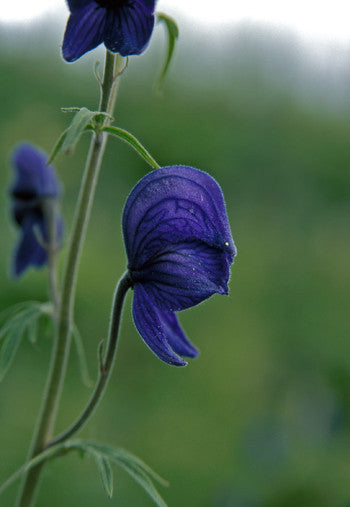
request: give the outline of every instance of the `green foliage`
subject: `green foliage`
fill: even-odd
[[[83,133],[89,131],[93,130],[97,131],[101,126],[101,121],[106,117],[111,117],[105,113],[102,113],[98,111],[91,111],[84,107],[80,108],[71,108],[62,108],[62,111],[69,113],[76,112],[70,125],[59,137],[52,151],[48,161],[48,164],[52,163],[55,158],[60,151],[67,153],[71,153],[80,139]]]
[[[63,111],[68,112],[76,112],[71,124],[59,137],[51,153],[47,164],[51,164],[60,151],[70,153],[75,147],[83,133],[88,131],[105,132],[121,139],[131,146],[152,168],[156,169],[160,167],[159,165],[138,139],[129,132],[121,128],[113,126],[103,126],[100,119],[110,115],[103,113],[91,111],[84,107],[80,109],[76,108],[64,108]]]
[[[112,499],[113,493],[113,472],[109,460],[105,457],[99,454],[94,454],[96,464],[100,473],[101,479],[105,490],[108,497]]]
[[[109,463],[110,461],[122,468],[139,484],[152,499],[157,506],[162,507],[166,507],[166,504],[153,484],[152,478],[165,487],[168,483],[163,479],[139,458],[125,450],[89,441],[78,440],[65,444],[65,448],[75,448],[86,452],[94,457],[97,463],[104,487],[109,497],[111,497],[113,489],[113,478]]]
[[[62,150],[66,152],[71,152],[75,146],[86,129],[87,125],[91,125],[96,117],[101,117],[101,112],[91,111],[84,107],[83,107],[77,111],[69,127],[66,135],[62,145]],[[64,108],[63,111],[66,112],[73,112],[77,109],[73,108]]]
[[[222,186],[239,254],[232,272],[229,297],[219,297],[179,315],[188,335],[201,350],[201,357],[180,373],[162,367],[140,343],[126,304],[117,364],[101,409],[91,422],[105,441],[136,449],[152,463],[159,463],[165,476],[172,480],[166,497],[170,506],[244,505],[316,507],[343,506],[349,502],[350,408],[350,378],[349,261],[350,115],[344,99],[350,95],[346,72],[339,80],[338,94],[333,73],[326,71],[332,84],[327,95],[325,78],[319,67],[303,60],[302,47],[287,39],[287,57],[276,33],[270,50],[266,49],[267,34],[250,31],[243,40],[239,35],[218,52],[209,40],[185,40],[176,73],[170,72],[167,95],[161,100],[150,93],[146,101],[144,91],[151,89],[158,52],[151,47],[145,58],[134,58],[122,82],[117,107],[118,123],[156,149],[157,160],[191,164],[213,174]],[[96,84],[91,75],[92,59],[72,67],[60,61],[55,40],[47,63],[40,47],[35,55],[23,55],[23,43],[17,56],[11,45],[8,58],[0,57],[2,72],[1,156],[3,163],[0,179],[3,190],[9,185],[5,162],[17,139],[28,138],[46,149],[65,127],[65,116],[56,113],[58,104],[87,104],[90,109],[95,108]],[[89,357],[95,358],[97,337],[104,333],[114,283],[125,268],[125,256],[120,236],[119,213],[129,190],[145,172],[145,164],[121,143],[109,143],[80,273],[76,317]],[[34,370],[25,354],[16,356],[17,374],[1,393],[2,456],[6,456],[0,471],[3,479],[25,459],[27,438],[31,434],[34,418],[32,407],[37,407],[47,366],[49,342],[36,357]],[[126,477],[115,484],[114,501],[107,498],[93,469],[67,466],[56,459],[41,486],[39,505],[99,507],[110,505],[146,507],[148,498]],[[13,243],[4,211],[0,216],[2,239],[0,309],[22,299],[40,299],[45,292],[45,273],[31,272],[15,284],[4,276]],[[61,157],[58,165],[65,186],[64,213],[71,217],[81,173],[72,169],[83,162],[89,139],[83,137],[73,158]],[[81,386],[79,369],[70,367],[60,423],[71,420],[87,391]],[[260,425],[267,416],[276,422],[267,439]],[[15,487],[0,499],[0,505],[14,505]],[[300,498],[296,492],[306,489],[313,500]],[[21,45],[16,28],[14,39]],[[339,104],[335,112],[330,103]],[[203,46],[203,53],[194,57]]]
[[[3,311],[0,315],[0,383],[9,369],[20,344],[22,337],[26,335],[31,344],[36,344],[39,331],[39,321],[42,316],[46,316],[46,323],[52,322],[52,304],[48,302],[44,303],[30,301],[17,304]],[[87,387],[91,387],[93,384],[89,374],[84,346],[81,336],[75,323],[72,330],[73,339],[76,349],[82,381]]]
[[[0,495],[18,478],[35,466],[47,460],[55,457],[64,456],[70,451],[76,450],[82,458],[86,453],[94,458],[102,480],[103,486],[109,498],[112,498],[113,492],[113,473],[110,462],[114,463],[126,471],[144,490],[158,507],[168,507],[153,484],[152,479],[156,481],[163,486],[168,486],[168,483],[139,458],[124,449],[116,448],[91,441],[76,440],[69,441],[50,447],[24,465],[7,479],[0,487]]]
[[[44,315],[50,315],[51,307],[50,303],[42,303],[29,301],[16,305],[6,310],[0,315],[0,319],[3,323],[0,332],[0,381],[2,381],[12,362],[22,338],[26,333],[30,343],[35,343],[37,338],[38,322],[39,318]]]
[[[102,132],[103,131],[113,135],[121,139],[131,146],[153,169],[158,169],[160,166],[150,154],[142,145],[132,134],[125,130],[118,127],[112,126],[106,126],[102,128]]]
[[[179,30],[177,24],[174,19],[167,15],[163,13],[157,13],[158,22],[164,23],[167,32],[168,42],[168,48],[165,62],[157,82],[157,88],[161,89],[164,80],[169,68],[173,55],[176,41],[179,35]]]

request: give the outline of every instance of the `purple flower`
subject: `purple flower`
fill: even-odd
[[[146,47],[153,32],[155,0],[68,0],[68,5],[71,13],[66,28],[62,50],[64,59],[69,62],[73,62],[89,51],[104,43],[107,49],[112,52],[119,53],[124,56],[141,54]]]
[[[149,348],[163,361],[178,366],[187,365],[181,356],[196,357],[198,352],[185,336],[177,320],[176,312],[198,304],[215,293],[227,294],[230,267],[237,252],[231,234],[221,189],[214,179],[205,172],[186,166],[169,166],[149,173],[135,186],[128,198],[124,209],[122,225],[128,260],[128,268],[132,279],[134,291],[133,316],[136,327]]]
[[[51,209],[54,213],[56,201],[60,193],[60,186],[57,180],[53,167],[46,165],[47,156],[35,147],[29,144],[23,143],[14,151],[13,162],[15,173],[15,180],[10,190],[12,198],[12,212],[14,219],[21,229],[20,239],[15,251],[13,262],[13,273],[16,277],[22,274],[26,268],[32,265],[38,268],[47,262],[47,251],[40,243],[38,236],[42,238],[44,242],[48,242],[47,210]],[[63,223],[61,218],[57,216],[57,239],[61,239],[63,228]]]

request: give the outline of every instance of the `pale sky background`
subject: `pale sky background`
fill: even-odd
[[[157,4],[157,10],[165,12],[178,18],[183,17],[195,21],[197,29],[202,29],[214,28],[218,26],[224,28],[235,22],[263,22],[273,27],[293,29],[306,40],[328,42],[350,46],[350,0],[217,0],[213,1],[207,0],[159,0]],[[39,17],[44,14],[65,18],[68,11],[64,0],[19,0],[13,1],[1,0],[0,21],[23,23]]]

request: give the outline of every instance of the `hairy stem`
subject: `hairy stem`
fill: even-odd
[[[106,144],[106,134],[100,132],[94,135],[91,143],[77,205],[63,279],[61,297],[56,327],[57,331],[47,383],[41,410],[29,455],[29,460],[44,450],[51,438],[56,417],[66,371],[71,339],[77,273],[83,244],[92,207],[99,172]],[[118,80],[115,77],[120,64],[121,58],[106,51],[106,55],[104,75],[101,91],[99,111],[111,114],[113,110]],[[24,478],[21,486],[17,506],[22,507],[29,507],[33,504],[43,462],[31,470]]]

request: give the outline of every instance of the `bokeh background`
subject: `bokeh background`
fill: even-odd
[[[146,55],[132,59],[121,83],[115,123],[133,132],[162,165],[185,163],[210,172],[223,187],[233,234],[239,253],[232,271],[229,297],[216,297],[179,315],[185,331],[202,353],[184,369],[172,368],[155,359],[139,337],[131,319],[131,293],[127,298],[116,367],[101,406],[80,436],[128,449],[141,457],[171,482],[169,487],[160,491],[170,506],[213,507],[350,507],[350,328],[349,321],[350,101],[350,52],[344,47],[307,45],[293,33],[244,23],[222,33],[207,35],[183,21],[176,56],[162,94],[156,94],[153,85],[165,51],[165,33],[158,27]],[[0,36],[0,172],[1,204],[0,309],[25,300],[46,301],[46,272],[30,270],[17,282],[9,277],[9,264],[17,233],[9,217],[8,187],[11,181],[10,152],[18,141],[29,140],[49,152],[61,131],[67,127],[70,118],[59,110],[61,106],[98,106],[98,87],[92,70],[94,61],[104,55],[99,51],[70,66],[62,61],[59,50],[63,27],[49,19],[26,26],[1,25]],[[112,293],[126,263],[120,227],[122,207],[131,188],[149,169],[127,146],[112,138],[107,148],[79,276],[75,319],[84,339],[91,376],[95,377],[97,344],[106,336]],[[0,483],[24,462],[40,404],[50,356],[51,336],[43,329],[34,346],[24,339],[10,370],[0,386]],[[93,461],[73,454],[47,465],[43,477],[37,506],[97,506],[142,507],[154,504],[122,470],[115,469],[115,498],[107,500]],[[64,188],[63,209],[67,238],[89,141],[87,134],[71,156],[59,155],[55,164]],[[73,347],[56,431],[63,430],[83,408],[90,392],[81,382],[76,352]],[[18,483],[0,499],[0,505],[12,506]]]

